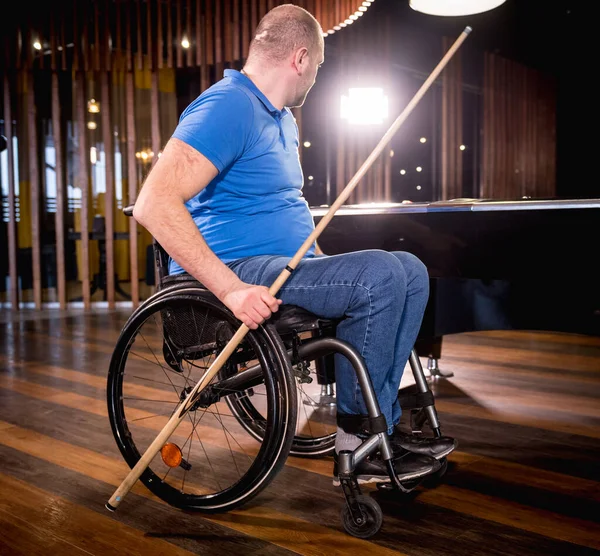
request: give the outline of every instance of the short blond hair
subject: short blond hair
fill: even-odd
[[[282,62],[293,52],[299,48],[306,47],[310,54],[314,54],[317,50],[323,46],[323,31],[318,21],[307,10],[292,4],[284,4],[269,11],[259,22],[249,48],[249,59],[256,57],[275,63]]]

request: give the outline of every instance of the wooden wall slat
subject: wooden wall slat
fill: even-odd
[[[196,7],[195,12],[195,34],[196,56],[196,62],[197,66],[201,66],[204,63],[202,57],[203,48],[202,41],[202,2],[198,0],[195,3]]]
[[[186,15],[185,19],[186,27],[186,37],[189,43],[189,46],[186,50],[186,66],[191,68],[194,64],[194,50],[192,47],[193,40],[192,23],[194,21],[192,13],[192,5],[191,0],[187,0]]]
[[[89,5],[86,3],[80,3],[75,1],[79,8],[79,12],[81,13],[82,29],[81,50],[82,54],[81,57],[84,71],[89,71],[91,66],[90,33],[90,28],[88,19],[89,11]]]
[[[233,53],[233,48],[232,15],[232,4],[230,0],[223,0],[223,25],[224,47],[224,59],[225,63],[232,67],[234,58]]]
[[[259,19],[258,8],[258,0],[250,0],[251,4],[250,8],[251,16],[250,43],[254,37],[254,33],[257,27]]]
[[[142,72],[143,69],[143,55],[142,32],[141,0],[136,0],[136,22],[137,36],[136,59],[137,69]]]
[[[179,68],[183,67],[183,50],[181,42],[182,42],[182,20],[181,22],[182,14],[182,9],[181,5],[183,0],[176,0],[176,67]]]
[[[247,59],[251,32],[253,31],[252,24],[251,5],[253,3],[249,0],[241,0],[241,6],[242,12],[244,16],[241,21],[241,27],[242,57],[245,61]]]
[[[99,8],[97,2],[94,6],[94,48],[93,52],[94,70],[99,71],[100,69],[100,41],[99,18]]]
[[[127,151],[128,191],[128,204],[133,205],[137,198],[137,164],[135,155],[136,149],[135,116],[134,81],[134,76],[132,70],[126,73],[126,117]],[[139,281],[138,258],[138,237],[137,233],[138,229],[137,224],[134,218],[129,218],[130,277],[131,279],[131,297],[134,307],[137,307],[139,303]]]
[[[10,281],[9,292],[9,297],[11,304],[12,310],[19,310],[19,295],[17,261],[17,237],[16,206],[14,174],[13,129],[12,120],[11,85],[8,71],[5,70],[3,75],[4,103],[4,131],[7,141],[7,157],[8,163],[7,167],[8,185],[8,222],[7,226],[8,238],[9,272]]]
[[[233,58],[236,62],[240,60],[242,56],[241,53],[241,47],[240,40],[241,36],[240,19],[240,0],[233,0],[233,12],[232,21],[233,29],[232,33],[233,51]]]
[[[153,33],[154,35],[152,12],[152,1],[148,0],[146,3],[146,43],[148,67],[152,70],[156,67],[156,59],[154,50],[153,45]]]
[[[55,19],[55,14],[54,10],[51,10],[50,19],[50,47],[51,53],[50,58],[51,60],[50,65],[50,69],[54,72],[57,68],[57,52],[58,54],[57,45],[57,37]]]
[[[51,78],[52,82],[51,86],[52,104],[52,125],[55,154],[56,203],[55,224],[56,262],[58,299],[61,309],[65,309],[67,304],[66,291],[65,252],[65,216],[64,212],[65,200],[65,174],[63,168],[63,145],[61,123],[60,94],[58,74],[54,71]]]
[[[110,10],[112,5],[112,0],[106,0],[104,6],[104,21],[102,33],[102,42],[103,66],[105,71],[111,71],[112,67],[111,44]]]
[[[162,70],[164,63],[164,48],[163,25],[163,2],[159,1],[158,3],[156,12],[157,16],[157,23],[156,21],[157,31],[156,35],[157,37],[157,67]]]
[[[127,71],[133,71],[132,37],[132,24],[131,7],[131,3],[127,1],[125,4],[125,24],[126,28],[125,39],[125,67]]]
[[[213,28],[213,0],[206,0],[205,35],[205,48],[208,66],[214,64],[214,43],[213,39],[214,35]]]
[[[109,89],[109,73],[104,71],[100,73],[101,100],[101,107],[102,133],[105,157],[105,237],[106,259],[106,294],[109,308],[115,308],[115,276],[114,253],[114,166],[113,139],[113,132],[111,120],[110,87]]]
[[[173,32],[172,9],[171,0],[167,0],[167,67],[173,68]]]
[[[215,55],[215,80],[221,79],[223,75],[224,60],[223,53],[224,42],[223,35],[223,4],[222,0],[217,0],[215,3],[214,18],[214,33]]]
[[[61,68],[64,72],[68,69],[67,64],[67,44],[65,38],[65,19],[61,17],[60,26],[60,40]]]
[[[26,99],[27,105],[28,155],[29,159],[30,203],[30,209],[32,240],[32,259],[33,291],[35,307],[40,310],[42,303],[41,257],[40,203],[40,189],[38,155],[37,123],[33,73],[26,70],[25,78],[27,85]]]
[[[116,35],[115,38],[114,69],[121,71],[124,69],[123,61],[122,48],[122,4],[121,0],[115,0],[115,31]]]
[[[77,183],[81,193],[81,210],[80,215],[82,263],[82,274],[81,278],[83,302],[86,309],[91,308],[90,279],[89,240],[88,232],[89,228],[89,195],[88,170],[89,152],[86,135],[86,109],[85,74],[82,70],[76,73],[76,85],[74,93],[75,101],[75,117],[78,141],[78,162]]]
[[[80,14],[80,10],[77,9],[77,2],[73,0],[73,7],[72,11],[73,23],[73,46],[72,69],[76,72],[80,69],[79,62],[80,58],[81,36],[79,31],[81,27],[79,18]]]

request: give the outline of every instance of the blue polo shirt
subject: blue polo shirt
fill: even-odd
[[[298,128],[290,109],[277,110],[249,78],[237,71],[227,69],[224,73],[224,78],[205,91],[184,110],[173,135],[196,149],[212,162],[220,173],[202,191],[185,204],[188,210],[210,248],[225,263],[249,256],[262,255],[280,255],[292,257],[314,229],[314,222],[307,203],[302,194],[303,176],[298,154]],[[184,272],[177,263],[171,260],[169,269],[171,274]],[[315,256],[313,245],[306,256]]]

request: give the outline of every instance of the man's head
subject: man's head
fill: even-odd
[[[249,49],[248,64],[277,71],[282,81],[286,86],[286,106],[301,106],[315,81],[318,68],[323,61],[324,53],[324,44],[322,28],[315,18],[307,10],[291,4],[285,4],[270,10],[260,21]]]

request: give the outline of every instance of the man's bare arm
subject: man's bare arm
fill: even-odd
[[[134,207],[133,217],[150,232],[167,252],[182,268],[212,291],[243,322],[253,329],[278,308],[280,300],[273,298],[264,286],[251,286],[241,281],[209,248],[184,204],[188,200],[204,189],[218,174],[217,169],[207,158],[183,141],[171,138],[144,183]]]

